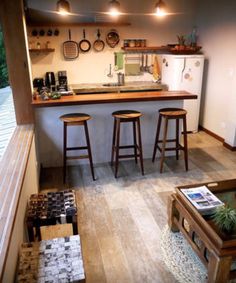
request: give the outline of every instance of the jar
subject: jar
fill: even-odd
[[[129,40],[127,39],[124,40],[124,45],[122,46],[126,47],[129,47]]]
[[[129,43],[129,47],[135,47],[135,40],[133,39],[131,39]]]

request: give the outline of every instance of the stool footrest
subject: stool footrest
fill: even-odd
[[[89,155],[83,155],[79,156],[74,156],[66,157],[67,160],[83,159],[85,159],[89,158]]]
[[[119,155],[118,157],[123,159],[126,158],[130,158],[135,157],[135,155],[133,154],[129,154],[131,155]],[[137,154],[136,156],[138,157],[141,155]]]
[[[168,151],[179,150],[184,150],[184,147],[181,145],[179,145],[178,148],[174,147],[165,148],[164,151]],[[162,148],[159,147],[161,146],[157,146],[157,147],[160,152],[162,152]]]
[[[167,139],[166,142],[176,142],[176,139]],[[158,143],[163,143],[163,140],[158,140]]]
[[[119,146],[120,149],[125,149],[138,147],[134,145],[127,145],[125,146]]]
[[[82,146],[84,147],[72,147],[66,148],[67,151],[76,150],[85,150],[89,148],[86,146]]]

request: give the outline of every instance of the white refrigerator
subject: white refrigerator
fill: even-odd
[[[184,100],[183,108],[187,111],[187,130],[190,132],[197,132],[198,130],[199,119],[200,105],[201,96],[202,82],[204,62],[204,55],[171,55],[162,55],[162,83],[168,85],[168,90],[184,90],[189,92],[198,96],[197,100]]]

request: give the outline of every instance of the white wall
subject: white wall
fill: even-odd
[[[188,34],[191,32],[195,9],[195,0],[190,1],[186,0],[178,1],[171,0],[167,3],[170,12],[176,12],[176,14],[168,16],[164,18],[158,18],[150,14],[153,10],[156,1],[147,1],[140,0],[136,1],[120,1],[123,11],[130,13],[124,20],[131,22],[131,26],[125,27],[118,27],[116,28],[120,35],[121,40],[119,46],[113,49],[106,46],[103,52],[97,53],[92,50],[88,53],[80,54],[79,58],[73,61],[65,61],[62,54],[62,42],[68,39],[68,29],[64,28],[59,28],[60,32],[60,36],[34,38],[30,36],[29,40],[44,43],[48,40],[52,41],[52,46],[56,49],[55,53],[51,53],[46,55],[31,55],[33,77],[43,77],[46,71],[52,71],[56,72],[60,70],[67,70],[68,74],[69,84],[78,83],[108,82],[117,79],[115,75],[111,80],[106,75],[108,72],[109,63],[114,65],[114,51],[120,51],[120,48],[123,44],[123,39],[128,38],[146,38],[149,46],[154,45],[164,45],[168,43],[177,43],[176,34]],[[82,13],[85,11],[97,11],[101,12],[106,11],[107,1],[87,1],[70,1],[73,12]],[[29,5],[33,8],[41,9],[45,7],[49,9],[55,9],[55,3],[50,1],[42,1],[30,0]],[[72,35],[72,39],[78,42],[82,39],[82,31],[83,27],[71,27]],[[92,42],[96,39],[96,33],[97,27],[86,27],[86,34],[88,39]],[[110,29],[106,27],[101,28],[102,37],[105,41],[105,36]],[[130,78],[130,80],[138,79],[141,80],[152,80],[151,76],[136,78]],[[27,32],[31,35],[31,28]]]
[[[204,53],[208,61],[208,67],[205,73],[203,92],[203,100],[201,118],[201,123],[203,127],[224,138],[226,142],[232,146],[236,146],[236,59],[236,19],[235,15],[236,7],[236,2],[233,0],[224,1],[218,0],[208,0],[204,1],[199,1],[199,5],[197,13],[197,24],[199,28],[199,35],[200,45],[202,45]]]

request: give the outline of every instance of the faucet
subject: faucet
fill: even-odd
[[[111,73],[112,66],[111,68],[111,64],[108,66],[110,66],[109,71],[110,72],[106,75],[110,78],[114,77],[113,76],[112,71]]]

